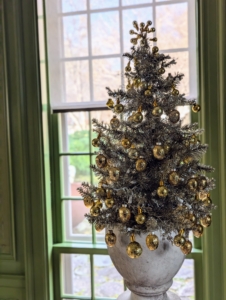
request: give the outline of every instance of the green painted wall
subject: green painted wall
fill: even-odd
[[[49,142],[48,130],[49,108],[45,97],[41,97],[39,70],[36,10],[36,0],[0,0],[0,224],[0,260],[0,299],[21,300],[54,300],[52,293],[51,246],[52,248],[50,173]],[[226,58],[225,54],[226,46],[225,23],[226,0],[198,0],[197,4],[199,56],[199,100],[202,106],[202,110],[199,116],[201,125],[205,128],[204,140],[211,145],[204,161],[215,167],[217,171],[213,175],[217,180],[217,188],[212,194],[213,201],[217,204],[218,208],[213,214],[213,224],[206,233],[203,240],[204,251],[203,258],[203,276],[198,282],[203,285],[204,298],[195,300],[226,300],[226,241],[225,237],[226,227],[226,208],[225,199],[226,161],[225,156],[226,142],[225,125],[226,109],[225,83],[226,73]]]

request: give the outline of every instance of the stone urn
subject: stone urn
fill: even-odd
[[[118,300],[179,300],[180,298],[175,294],[167,290],[172,286],[173,278],[179,270],[185,258],[185,256],[178,247],[174,246],[169,240],[161,240],[159,231],[154,233],[159,237],[159,245],[157,249],[153,251],[149,250],[146,244],[146,235],[136,236],[136,240],[141,246],[143,250],[142,254],[140,257],[133,259],[128,256],[126,251],[127,247],[130,242],[130,239],[128,235],[120,233],[116,228],[113,229],[117,239],[114,247],[108,247],[108,251],[114,265],[125,281],[126,286],[129,290],[126,291],[118,297]]]

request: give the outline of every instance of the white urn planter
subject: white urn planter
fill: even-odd
[[[114,232],[117,238],[116,244],[112,247],[108,247],[108,251],[114,265],[125,281],[126,286],[129,290],[126,291],[118,297],[118,300],[178,300],[180,299],[175,293],[167,292],[173,282],[173,278],[179,270],[185,258],[185,256],[178,247],[174,246],[170,241],[166,240],[162,241],[159,232],[154,232],[159,238],[159,245],[157,249],[151,252],[146,245],[146,235],[136,236],[136,240],[141,246],[143,250],[142,254],[139,258],[133,259],[128,256],[126,250],[127,247],[130,242],[130,239],[128,235],[120,233],[115,227]]]

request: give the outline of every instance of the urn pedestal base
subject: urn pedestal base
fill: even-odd
[[[128,290],[125,291],[125,292],[120,295],[117,299],[118,300],[180,300],[180,297],[173,293],[169,291],[168,292],[163,294],[163,295],[154,296],[146,297],[137,295],[132,292]]]

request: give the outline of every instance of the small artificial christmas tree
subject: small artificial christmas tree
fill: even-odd
[[[206,177],[204,172],[212,172],[214,168],[199,163],[199,159],[207,151],[207,145],[200,142],[198,135],[204,131],[198,128],[198,123],[182,126],[177,106],[186,105],[191,105],[193,112],[197,113],[202,108],[193,100],[187,100],[176,87],[183,78],[183,74],[173,74],[163,75],[166,68],[177,62],[168,55],[160,54],[157,45],[150,48],[149,41],[156,42],[157,38],[149,38],[147,34],[155,32],[155,28],[150,28],[151,24],[150,20],[145,24],[134,21],[133,25],[136,31],[131,30],[130,34],[137,36],[130,41],[134,44],[130,53],[123,54],[129,61],[125,69],[125,75],[128,80],[127,88],[114,91],[107,87],[110,98],[106,105],[116,114],[107,125],[92,119],[98,136],[92,141],[93,147],[100,147],[96,157],[96,165],[90,166],[100,180],[97,187],[84,182],[79,190],[84,199],[84,204],[90,208],[90,214],[85,215],[90,223],[94,223],[98,232],[106,227],[109,229],[105,239],[108,246],[112,247],[116,242],[116,237],[113,231],[114,227],[131,236],[131,242],[127,248],[128,255],[133,258],[140,257],[143,248],[135,241],[135,236],[143,233],[147,233],[146,244],[150,250],[158,249],[159,237],[153,233],[160,229],[162,238],[170,240],[186,254],[190,253],[192,249],[192,244],[189,240],[189,231],[193,231],[194,237],[200,237],[203,233],[203,228],[211,225],[211,211],[214,207],[210,198],[209,192],[215,187],[214,180]]]

